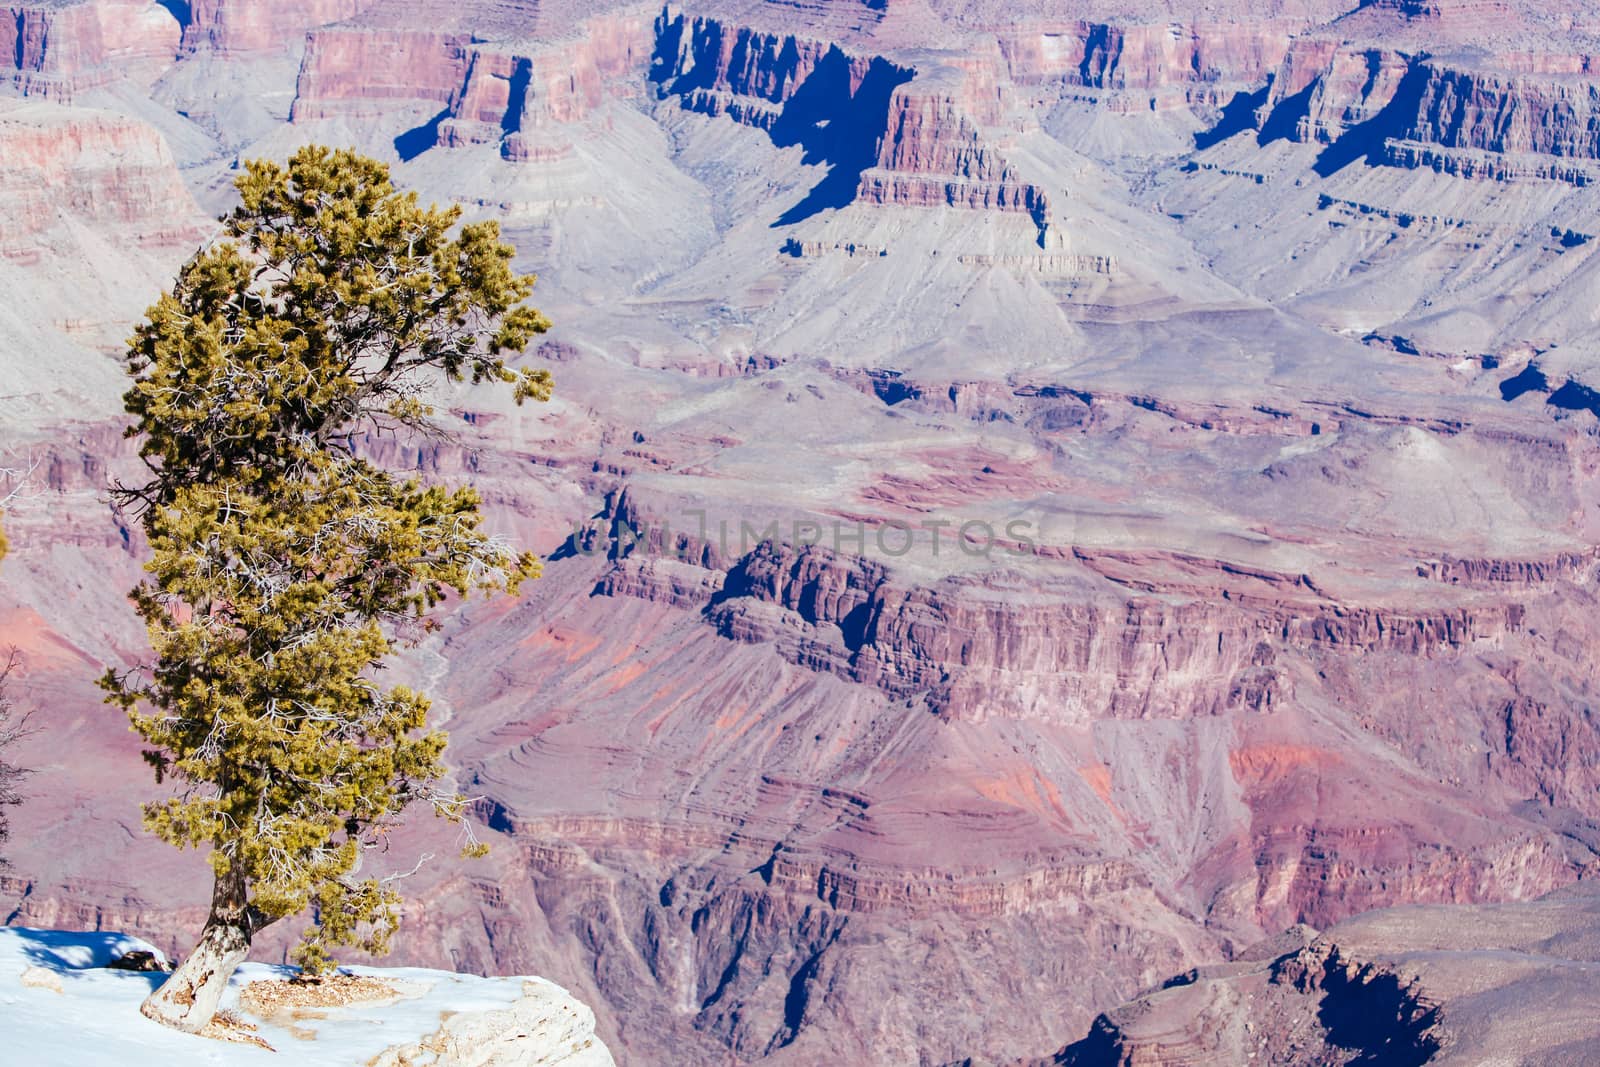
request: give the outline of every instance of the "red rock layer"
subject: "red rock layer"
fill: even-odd
[[[1376,11],[1393,12],[1408,20],[1441,23],[1450,23],[1454,26],[1473,24],[1489,25],[1495,20],[1504,20],[1513,14],[1511,6],[1502,0],[1367,0],[1360,7]]]
[[[1072,581],[1056,584],[1052,611],[1041,611],[1021,592],[1039,585],[952,579],[924,588],[890,582],[880,567],[818,549],[764,546],[734,562],[690,543],[667,546],[646,543],[641,551],[669,552],[693,565],[625,554],[599,585],[601,592],[702,609],[721,633],[742,642],[774,644],[791,662],[876,686],[896,698],[922,693],[942,716],[977,722],[993,716],[1047,717],[1058,723],[1086,722],[1091,715],[1139,719],[1162,707],[1186,717],[1216,715],[1230,708],[1264,709],[1277,701],[1284,683],[1278,650],[1429,657],[1495,644],[1523,627],[1523,610],[1515,601],[1352,607],[1329,600],[1304,576],[1274,574],[1214,560],[1121,552],[1075,553],[1086,570],[1127,591],[1115,597],[1073,590]],[[613,528],[649,529],[624,494],[613,504]],[[613,532],[613,543],[633,546]],[[1199,677],[1219,684],[1195,686]]]
[[[346,20],[375,5],[375,0],[192,0],[190,20],[183,33],[183,47],[189,51],[206,48],[222,52],[247,52],[277,49],[301,40],[308,29]]]
[[[872,126],[861,131],[876,140],[874,164],[862,173],[856,194],[862,203],[1020,212],[1031,216],[1043,232],[1051,216],[1047,194],[1017,174],[981,127],[1001,123],[1005,117],[996,59],[980,55],[953,61],[921,76],[885,57],[847,53],[834,44],[728,25],[715,19],[678,15],[658,21],[658,66],[653,75],[689,109],[773,131],[790,101],[806,87],[811,109],[833,109],[832,123]],[[873,108],[859,105],[862,91],[874,77],[887,82],[907,82],[893,89],[881,119]]]
[[[1498,50],[1490,37],[1483,54],[1468,61],[1431,57],[1410,43],[1386,44],[1377,30],[1383,23],[1371,23],[1356,40],[1316,34],[1294,41],[1273,79],[1260,118],[1274,135],[1331,145],[1359,125],[1360,151],[1375,161],[1401,167],[1425,167],[1461,176],[1505,180],[1528,177],[1585,183],[1590,177],[1582,167],[1524,158],[1544,155],[1559,160],[1600,159],[1600,85],[1593,56],[1561,46],[1539,49],[1515,44]],[[1465,18],[1491,20],[1497,5],[1376,4],[1360,13],[1377,17],[1403,9],[1408,18],[1442,18],[1459,33]]]
[[[182,27],[166,8],[152,0],[88,0],[69,5],[45,4],[11,8],[8,19],[0,19],[0,55],[10,70],[11,80],[26,94],[67,100],[75,90],[103,84],[136,70],[170,62],[177,52]]]
[[[720,19],[689,16],[669,9],[656,23],[657,66],[652,75],[670,92],[679,94],[686,108],[707,114],[729,116],[748,125],[769,129],[787,102],[820,71],[837,82],[827,88],[847,100],[854,98],[881,57],[848,53],[826,41],[732,25]]]
[[[694,89],[752,97],[780,105],[788,101],[830,53],[838,51],[838,46],[824,41],[730,25],[718,19],[667,12],[657,24],[661,56],[666,57],[661,75],[681,83],[678,91]],[[848,56],[851,93],[858,89],[870,63],[870,57]]]
[[[290,121],[301,122],[341,115],[377,115],[393,109],[397,104],[431,102],[445,106],[460,89],[472,56],[470,35],[427,31],[373,27],[351,28],[338,27],[314,31],[307,37],[307,49],[299,77]]]
[[[1427,80],[1410,138],[1448,148],[1476,149],[1505,154],[1532,153],[1588,159],[1600,158],[1600,108],[1596,108],[1599,85],[1588,79],[1454,69],[1439,62],[1426,63]]]
[[[938,90],[928,91],[915,81],[896,90],[891,98],[888,125],[879,143],[877,165],[862,174],[858,196],[867,203],[926,207],[940,206],[1025,213],[1033,218],[1042,235],[1050,221],[1050,200],[1042,188],[1024,180],[966,116],[955,98]]]
[[[35,246],[36,238],[64,219],[116,227],[138,226],[141,244],[182,243],[198,239],[194,222],[201,214],[181,178],[167,144],[154,129],[142,123],[105,112],[71,109],[33,102],[0,106],[0,198],[6,225],[0,229],[0,256],[27,256]]]
[[[1266,112],[1285,106],[1293,109],[1292,137],[1303,142],[1329,144],[1339,139],[1349,128],[1376,117],[1393,100],[1401,82],[1411,68],[1410,58],[1388,48],[1345,44],[1333,38],[1312,37],[1294,41],[1273,80],[1267,99]]]
[[[1012,78],[1021,85],[1049,81],[1105,89],[1157,89],[1177,85],[1260,82],[1282,62],[1296,27],[1268,22],[1247,25],[1189,24],[1112,25],[1104,23],[1078,22],[1058,29],[1010,31],[1001,34],[1000,46]]]
[[[653,44],[649,21],[640,16],[602,16],[584,23],[582,36],[559,44],[535,49],[517,49],[488,45],[472,49],[462,83],[448,104],[448,117],[440,123],[438,143],[448,146],[502,141],[502,154],[513,161],[535,161],[558,158],[571,152],[571,142],[556,128],[588,118],[609,94],[626,95],[636,91],[635,79],[641,83]]]

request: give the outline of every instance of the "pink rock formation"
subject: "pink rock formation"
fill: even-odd
[[[682,94],[686,107],[711,115],[729,115],[744,124],[770,129],[784,107],[814,77],[811,92],[832,97],[827,103],[842,112],[857,95],[876,64],[883,62],[872,55],[849,54],[830,42],[743,27],[717,18],[693,17],[669,9],[657,23],[658,63],[653,75],[670,92]],[[878,115],[855,115],[853,122],[877,123]]]
[[[812,108],[830,109],[832,123],[852,126],[875,142],[875,158],[859,179],[858,195],[862,203],[1020,212],[1032,217],[1043,235],[1050,218],[1049,198],[1041,188],[1023,180],[979,130],[978,121],[1001,122],[1003,111],[992,62],[958,62],[918,77],[910,68],[876,56],[850,55],[832,44],[731,26],[713,19],[687,19],[680,15],[660,27],[668,57],[655,74],[671,91],[681,93],[686,107],[710,115],[721,115],[770,131],[778,124],[785,105],[807,86],[813,97]],[[882,116],[877,113],[877,86],[908,82],[892,89]]]
[[[24,94],[67,100],[77,91],[135,73],[142,74],[171,62],[177,51],[182,28],[167,7],[152,0],[80,0],[70,3],[46,3],[12,8],[9,18],[0,20],[0,68]]]
[[[1474,149],[1509,155],[1532,153],[1587,159],[1600,158],[1600,117],[1595,106],[1600,80],[1565,76],[1452,69],[1431,61],[1424,66],[1427,77],[1410,139],[1454,149]]]
[[[470,36],[418,29],[360,27],[316,30],[308,35],[306,55],[300,71],[292,115],[293,122],[307,122],[334,116],[373,116],[401,104],[430,103],[446,105],[459,90],[471,60]]]
[[[490,45],[473,48],[460,89],[452,96],[439,127],[438,143],[445,146],[502,141],[503,156],[516,162],[535,162],[561,158],[571,152],[571,143],[558,128],[587,119],[609,95],[635,95],[650,56],[653,41],[649,19],[637,15],[600,17],[587,21],[579,38],[539,49],[505,50]]]
[[[896,89],[891,97],[887,125],[880,140],[876,166],[861,176],[860,195],[865,202],[923,207],[947,206],[975,210],[992,210],[1025,213],[1034,219],[1042,237],[1050,222],[1050,201],[1044,190],[1024,180],[991,144],[987,144],[952,96],[914,81]]]
[[[145,124],[106,112],[60,108],[48,104],[0,102],[0,199],[7,225],[0,234],[0,256],[23,260],[43,253],[38,240],[61,222],[119,231],[129,227],[140,244],[189,246],[200,239],[205,230],[197,225],[199,210],[180,176],[168,146],[156,131]]]
[[[1012,78],[1022,84],[1056,81],[1091,88],[1148,90],[1183,85],[1258,83],[1284,59],[1297,23],[1262,25],[1172,23],[1118,24],[1080,22],[1042,31],[1032,26],[1003,33],[998,39]]]
[[[1377,117],[1391,102],[1412,65],[1409,58],[1386,48],[1346,44],[1334,38],[1299,38],[1291,46],[1273,80],[1264,109],[1268,114],[1279,107],[1293,108],[1294,138],[1309,143],[1331,144],[1352,128]],[[1303,95],[1304,100],[1285,103]]]
[[[189,22],[184,28],[182,43],[185,50],[192,51],[204,48],[223,53],[242,53],[275,50],[302,40],[308,29],[346,20],[372,7],[378,0],[292,0],[288,3],[265,0],[192,0]]]
[[[1294,40],[1272,82],[1261,118],[1273,132],[1331,146],[1356,126],[1373,160],[1407,168],[1424,167],[1467,178],[1511,180],[1523,177],[1582,183],[1590,178],[1586,169],[1560,160],[1592,160],[1600,149],[1591,114],[1596,87],[1591,49],[1557,39],[1542,45],[1527,44],[1529,13],[1500,2],[1431,3],[1398,0],[1369,4],[1334,25],[1339,34],[1314,33]],[[1431,58],[1424,41],[1428,35],[1488,46],[1466,58],[1453,53]]]

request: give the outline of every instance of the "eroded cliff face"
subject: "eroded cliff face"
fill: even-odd
[[[182,44],[186,51],[206,49],[225,54],[276,51],[302,42],[308,29],[347,20],[374,6],[377,0],[292,0],[288,4],[266,0],[195,0],[187,5],[189,17],[183,31]]]
[[[1004,32],[998,39],[1012,78],[1021,84],[1060,82],[1089,88],[1149,90],[1191,85],[1259,83],[1283,61],[1298,24],[1289,21],[1275,26],[1270,21],[1265,24],[1118,24],[1079,22],[1041,33],[1037,30]]]
[[[1591,50],[1556,39],[1530,46],[1517,36],[1518,13],[1498,4],[1368,4],[1350,18],[1344,34],[1313,33],[1293,40],[1272,79],[1259,115],[1263,138],[1281,137],[1334,146],[1324,164],[1331,171],[1358,157],[1406,169],[1426,168],[1461,177],[1502,181],[1526,178],[1582,183],[1590,179],[1587,161],[1597,158]],[[1484,42],[1472,50],[1434,55],[1418,27],[1445,38]]]
[[[852,54],[834,44],[730,26],[721,21],[669,13],[660,21],[653,76],[688,109],[766,129],[780,145],[801,143],[815,159],[832,164],[837,190],[823,206],[836,207],[854,200],[880,206],[937,207],[1021,213],[1033,219],[1043,245],[1050,220],[1050,200],[1043,188],[1026,180],[1004,157],[996,127],[1006,121],[1008,103],[997,81],[998,56],[980,56],[968,62],[939,62],[924,72],[883,56]]]
[[[1429,63],[1412,139],[1451,148],[1479,149],[1502,154],[1533,153],[1589,159],[1600,157],[1600,118],[1595,115],[1597,84],[1586,79],[1563,78],[1560,74],[1453,70],[1441,64]]]
[[[1272,80],[1267,96],[1263,118],[1304,143],[1332,144],[1353,128],[1375,119],[1391,104],[1412,67],[1409,57],[1386,48],[1350,45],[1333,38],[1305,38],[1294,41]]]
[[[964,112],[956,96],[931,84],[915,81],[896,89],[890,100],[887,124],[881,137],[875,166],[861,174],[860,195],[864,202],[883,205],[956,208],[1016,212],[1030,216],[1038,228],[1043,247],[1051,218],[1049,198],[1043,189],[1022,179],[993,143],[988,143]]]
[[[1161,989],[1097,1018],[1088,1035],[1047,1061],[1055,1065],[1186,1064],[1221,1063],[1257,1059],[1284,1064],[1345,1063],[1380,1057],[1387,1063],[1413,1065],[1431,1062],[1446,1041],[1439,1000],[1399,963],[1352,958],[1343,947],[1310,927],[1298,926],[1248,951],[1239,962],[1191,971],[1168,980]]]
[[[167,6],[149,0],[82,0],[76,3],[14,7],[0,23],[0,68],[23,95],[34,95],[66,101],[76,92],[124,77],[152,77],[175,58],[183,29]]]
[[[92,226],[134,227],[141,242],[179,244],[196,239],[198,210],[164,140],[152,127],[111,113],[41,104],[2,103],[0,109],[0,198],[4,199],[7,222],[0,254],[20,260],[43,253],[36,239],[68,217]]]
[[[639,96],[653,44],[650,21],[642,15],[618,15],[587,19],[576,39],[559,45],[523,50],[474,47],[459,90],[450,98],[445,118],[439,122],[438,143],[445,146],[500,142],[505,159],[517,162],[548,162],[570,155],[573,142],[564,127],[591,119],[607,99]]]
[[[374,0],[310,0],[286,4],[255,0],[197,0],[193,3],[162,3],[155,0],[70,0],[66,2],[15,6],[0,26],[0,69],[23,95],[41,96],[65,102],[84,91],[127,79],[146,86],[170,68],[180,56],[204,52],[225,56],[256,55],[298,49],[310,28],[347,20],[373,6]]]
[[[1390,653],[1426,657],[1500,646],[1523,626],[1524,609],[1515,602],[1440,605],[1430,612],[1411,604],[1356,608],[1319,595],[1305,577],[1256,572],[1217,561],[1078,550],[1076,561],[1136,594],[1133,599],[1105,595],[1079,577],[1052,588],[995,578],[947,581],[932,587],[905,587],[879,568],[814,547],[765,545],[723,570],[695,574],[692,564],[625,554],[597,585],[599,591],[703,610],[709,623],[734,640],[772,645],[797,664],[835,672],[898,697],[917,696],[941,716],[979,721],[996,714],[1084,726],[1093,718],[1216,715],[1232,709],[1267,710],[1280,692],[1279,655],[1332,652],[1360,657]],[[648,530],[651,524],[628,511],[626,497],[614,522]],[[1039,610],[1029,593],[1044,593],[1060,613]],[[1183,575],[1164,582],[1155,575],[1177,563]],[[1193,597],[1188,603],[1173,603],[1161,594]]]
[[[1253,1060],[1290,1065],[1366,1063],[1457,1065],[1496,1059],[1530,1064],[1583,1055],[1597,1038],[1584,973],[1592,966],[1593,892],[1582,889],[1531,902],[1494,907],[1433,906],[1373,912],[1320,932],[1302,925],[1251,947],[1229,963],[1203,967],[1169,978],[1161,987],[1098,1017],[1087,1035],[1044,1062],[1062,1065],[1235,1063]]]
[[[291,121],[304,122],[339,116],[377,115],[394,106],[422,104],[444,106],[460,88],[471,59],[470,36],[418,29],[364,27],[357,29],[335,28],[311,32],[307,37],[306,54],[299,75]]]

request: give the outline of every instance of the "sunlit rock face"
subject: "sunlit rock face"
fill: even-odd
[[[0,19],[0,71],[21,94],[67,98],[76,91],[170,63],[176,53],[183,30],[179,21],[167,7],[152,0],[82,0],[76,3],[57,0],[11,8],[7,19]]]
[[[1592,885],[1583,883],[1537,901],[1506,904],[1410,907],[1373,911],[1321,932],[1301,924],[1247,949],[1231,962],[1196,968],[1168,980],[1161,988],[1097,1017],[1087,1034],[1044,1062],[1059,1065],[1089,1065],[1113,1062],[1172,1063],[1264,1061],[1283,1064],[1348,1063],[1374,1059],[1393,1063],[1470,1064],[1492,1055],[1513,1062],[1537,1062],[1584,1056],[1600,1038],[1591,1009],[1595,993],[1584,977],[1594,962],[1596,909]]]
[[[205,913],[204,862],[156,847],[138,829],[137,802],[160,794],[93,679],[146,653],[124,593],[141,575],[138,523],[106,508],[107,481],[138,475],[119,413],[121,346],[136,318],[227,209],[235,162],[316,142],[355,146],[392,162],[399,185],[502,224],[556,329],[523,359],[555,373],[556,399],[520,410],[468,386],[440,393],[449,438],[365,440],[368,455],[421,476],[480,484],[497,528],[548,559],[522,600],[460,603],[393,673],[436,694],[462,791],[474,796],[494,855],[469,865],[450,830],[418,817],[385,861],[412,868],[399,962],[552,977],[593,1007],[620,1062],[1006,1062],[1053,1056],[1090,1032],[1128,1047],[1160,1036],[1117,1007],[1177,973],[1219,963],[1296,922],[1330,930],[1344,961],[1389,958],[1339,935],[1372,908],[1521,902],[1582,881],[1595,863],[1600,737],[1594,722],[1600,389],[1594,335],[1596,18],[1585,7],[1486,3],[1031,5],[906,1],[640,5],[414,0],[30,4],[4,26],[0,136],[0,352],[8,458],[34,487],[4,517],[13,550],[0,571],[0,642],[21,650],[15,695],[50,712],[22,755],[39,771],[8,851],[5,914],[20,924],[126,928],[181,952]],[[1171,1016],[1174,1039],[1229,1050],[1237,1028],[1188,993]],[[1300,968],[1315,991],[1275,984],[1291,1008],[1346,973],[1330,951]],[[294,935],[286,926],[261,943],[273,958]]]

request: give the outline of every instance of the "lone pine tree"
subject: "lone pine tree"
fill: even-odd
[[[118,490],[122,504],[138,511],[152,550],[147,577],[129,596],[147,626],[155,662],[145,670],[103,678],[109,701],[125,708],[158,780],[177,783],[176,795],[145,807],[145,827],[174,846],[208,849],[215,882],[209,918],[196,949],[141,1008],[146,1016],[187,1031],[203,1028],[256,933],[277,919],[314,909],[296,959],[313,973],[328,968],[334,945],[382,953],[398,921],[395,884],[362,872],[362,861],[409,804],[423,802],[448,819],[463,820],[465,799],[442,788],[444,733],[425,729],[427,695],[375,680],[395,641],[452,592],[508,590],[539,574],[538,560],[484,534],[478,494],[397,477],[354,453],[360,435],[387,432],[438,433],[426,396],[439,379],[504,383],[520,401],[550,396],[548,373],[509,368],[505,360],[549,324],[526,304],[534,279],[512,271],[513,252],[492,222],[459,225],[459,209],[439,209],[393,189],[386,165],[351,152],[314,147],[298,151],[286,166],[252,161],[236,183],[242,202],[226,220],[225,237],[193,258],[135,331],[127,358],[134,384],[124,397],[149,478]]]

